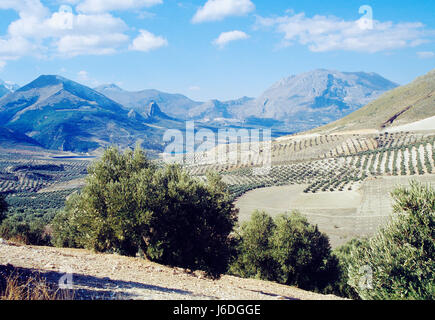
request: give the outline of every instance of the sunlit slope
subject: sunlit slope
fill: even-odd
[[[418,78],[410,84],[394,89],[384,94],[376,100],[342,119],[311,131],[313,133],[328,133],[369,129],[386,130],[390,128],[408,124],[435,116],[435,69],[424,76]]]

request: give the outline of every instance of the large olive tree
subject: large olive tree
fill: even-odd
[[[80,193],[73,196],[66,202],[66,209],[54,219],[54,244],[61,246],[73,246],[89,248],[98,251],[114,251],[127,255],[135,255],[140,251],[148,258],[159,263],[193,269],[201,269],[215,276],[226,271],[230,254],[230,235],[237,220],[237,212],[225,187],[217,175],[208,175],[207,182],[202,182],[191,177],[178,166],[170,165],[159,169],[147,159],[143,151],[139,149],[122,153],[113,147],[104,152],[104,156],[90,167],[85,187]]]

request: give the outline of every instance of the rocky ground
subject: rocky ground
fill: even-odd
[[[214,281],[206,278],[202,272],[189,272],[183,269],[167,267],[141,259],[108,254],[98,254],[83,250],[28,246],[0,241],[0,272],[14,268],[21,274],[37,274],[46,279],[48,283],[58,285],[60,280],[65,285],[73,285],[73,299],[102,299],[107,300],[116,299],[139,300],[271,300],[335,300],[340,298],[329,295],[322,295],[270,282],[226,276]]]

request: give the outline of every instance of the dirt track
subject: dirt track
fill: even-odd
[[[201,272],[189,273],[183,269],[166,267],[138,258],[132,258],[115,255],[103,254],[96,254],[85,250],[65,249],[46,247],[23,246],[4,243],[0,243],[0,269],[9,264],[17,268],[23,273],[35,272],[46,278],[49,283],[57,284],[62,276],[67,272],[72,272],[72,281],[75,291],[74,295],[75,299],[100,299],[155,300],[260,300],[320,300],[341,299],[337,297],[321,295],[269,282],[225,276],[215,281],[205,278]]]

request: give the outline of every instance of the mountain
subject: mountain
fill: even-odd
[[[312,131],[315,132],[330,132],[349,131],[366,129],[383,130],[396,130],[401,127],[405,132],[412,127],[415,129],[427,127],[428,125],[435,130],[435,69],[427,74],[418,78],[410,84],[397,88],[384,94],[378,99],[370,103],[364,107],[344,118]]]
[[[172,94],[154,90],[145,90],[133,92],[124,90],[114,84],[110,84],[104,85],[95,88],[95,90],[101,93],[129,109],[132,109],[141,114],[146,113],[149,106],[153,102],[159,105],[162,111],[166,114],[174,118],[182,119],[186,119],[189,110],[201,104],[201,102],[194,101],[181,94]]]
[[[245,97],[235,100],[226,101],[212,100],[205,102],[194,101],[182,95],[165,93],[155,90],[146,90],[135,92],[126,91],[113,84],[97,87],[96,90],[129,109],[133,109],[140,114],[144,114],[150,103],[154,101],[161,107],[163,112],[178,119],[189,120],[196,120],[208,125],[215,126],[229,125],[271,127],[276,130],[298,132],[314,128],[332,122],[349,114],[379,97],[382,93],[397,87],[397,85],[375,73],[353,72],[343,72],[321,69],[288,77],[277,82],[256,99]]]
[[[0,98],[0,126],[7,128],[26,135],[48,149],[67,151],[87,152],[112,144],[126,146],[134,145],[137,139],[144,141],[144,148],[157,149],[161,148],[161,130],[148,126],[147,122],[153,120],[142,117],[137,118],[129,116],[129,111],[119,104],[100,93],[80,84],[62,77],[53,75],[44,75],[12,93]]]
[[[245,119],[252,117],[259,119],[270,119],[283,121],[283,126],[288,130],[301,131],[334,121],[356,110],[377,98],[383,93],[397,87],[397,85],[375,73],[351,72],[343,72],[320,69],[298,75],[294,75],[279,81],[273,85],[258,98],[243,104],[229,107],[229,112],[238,119]]]

